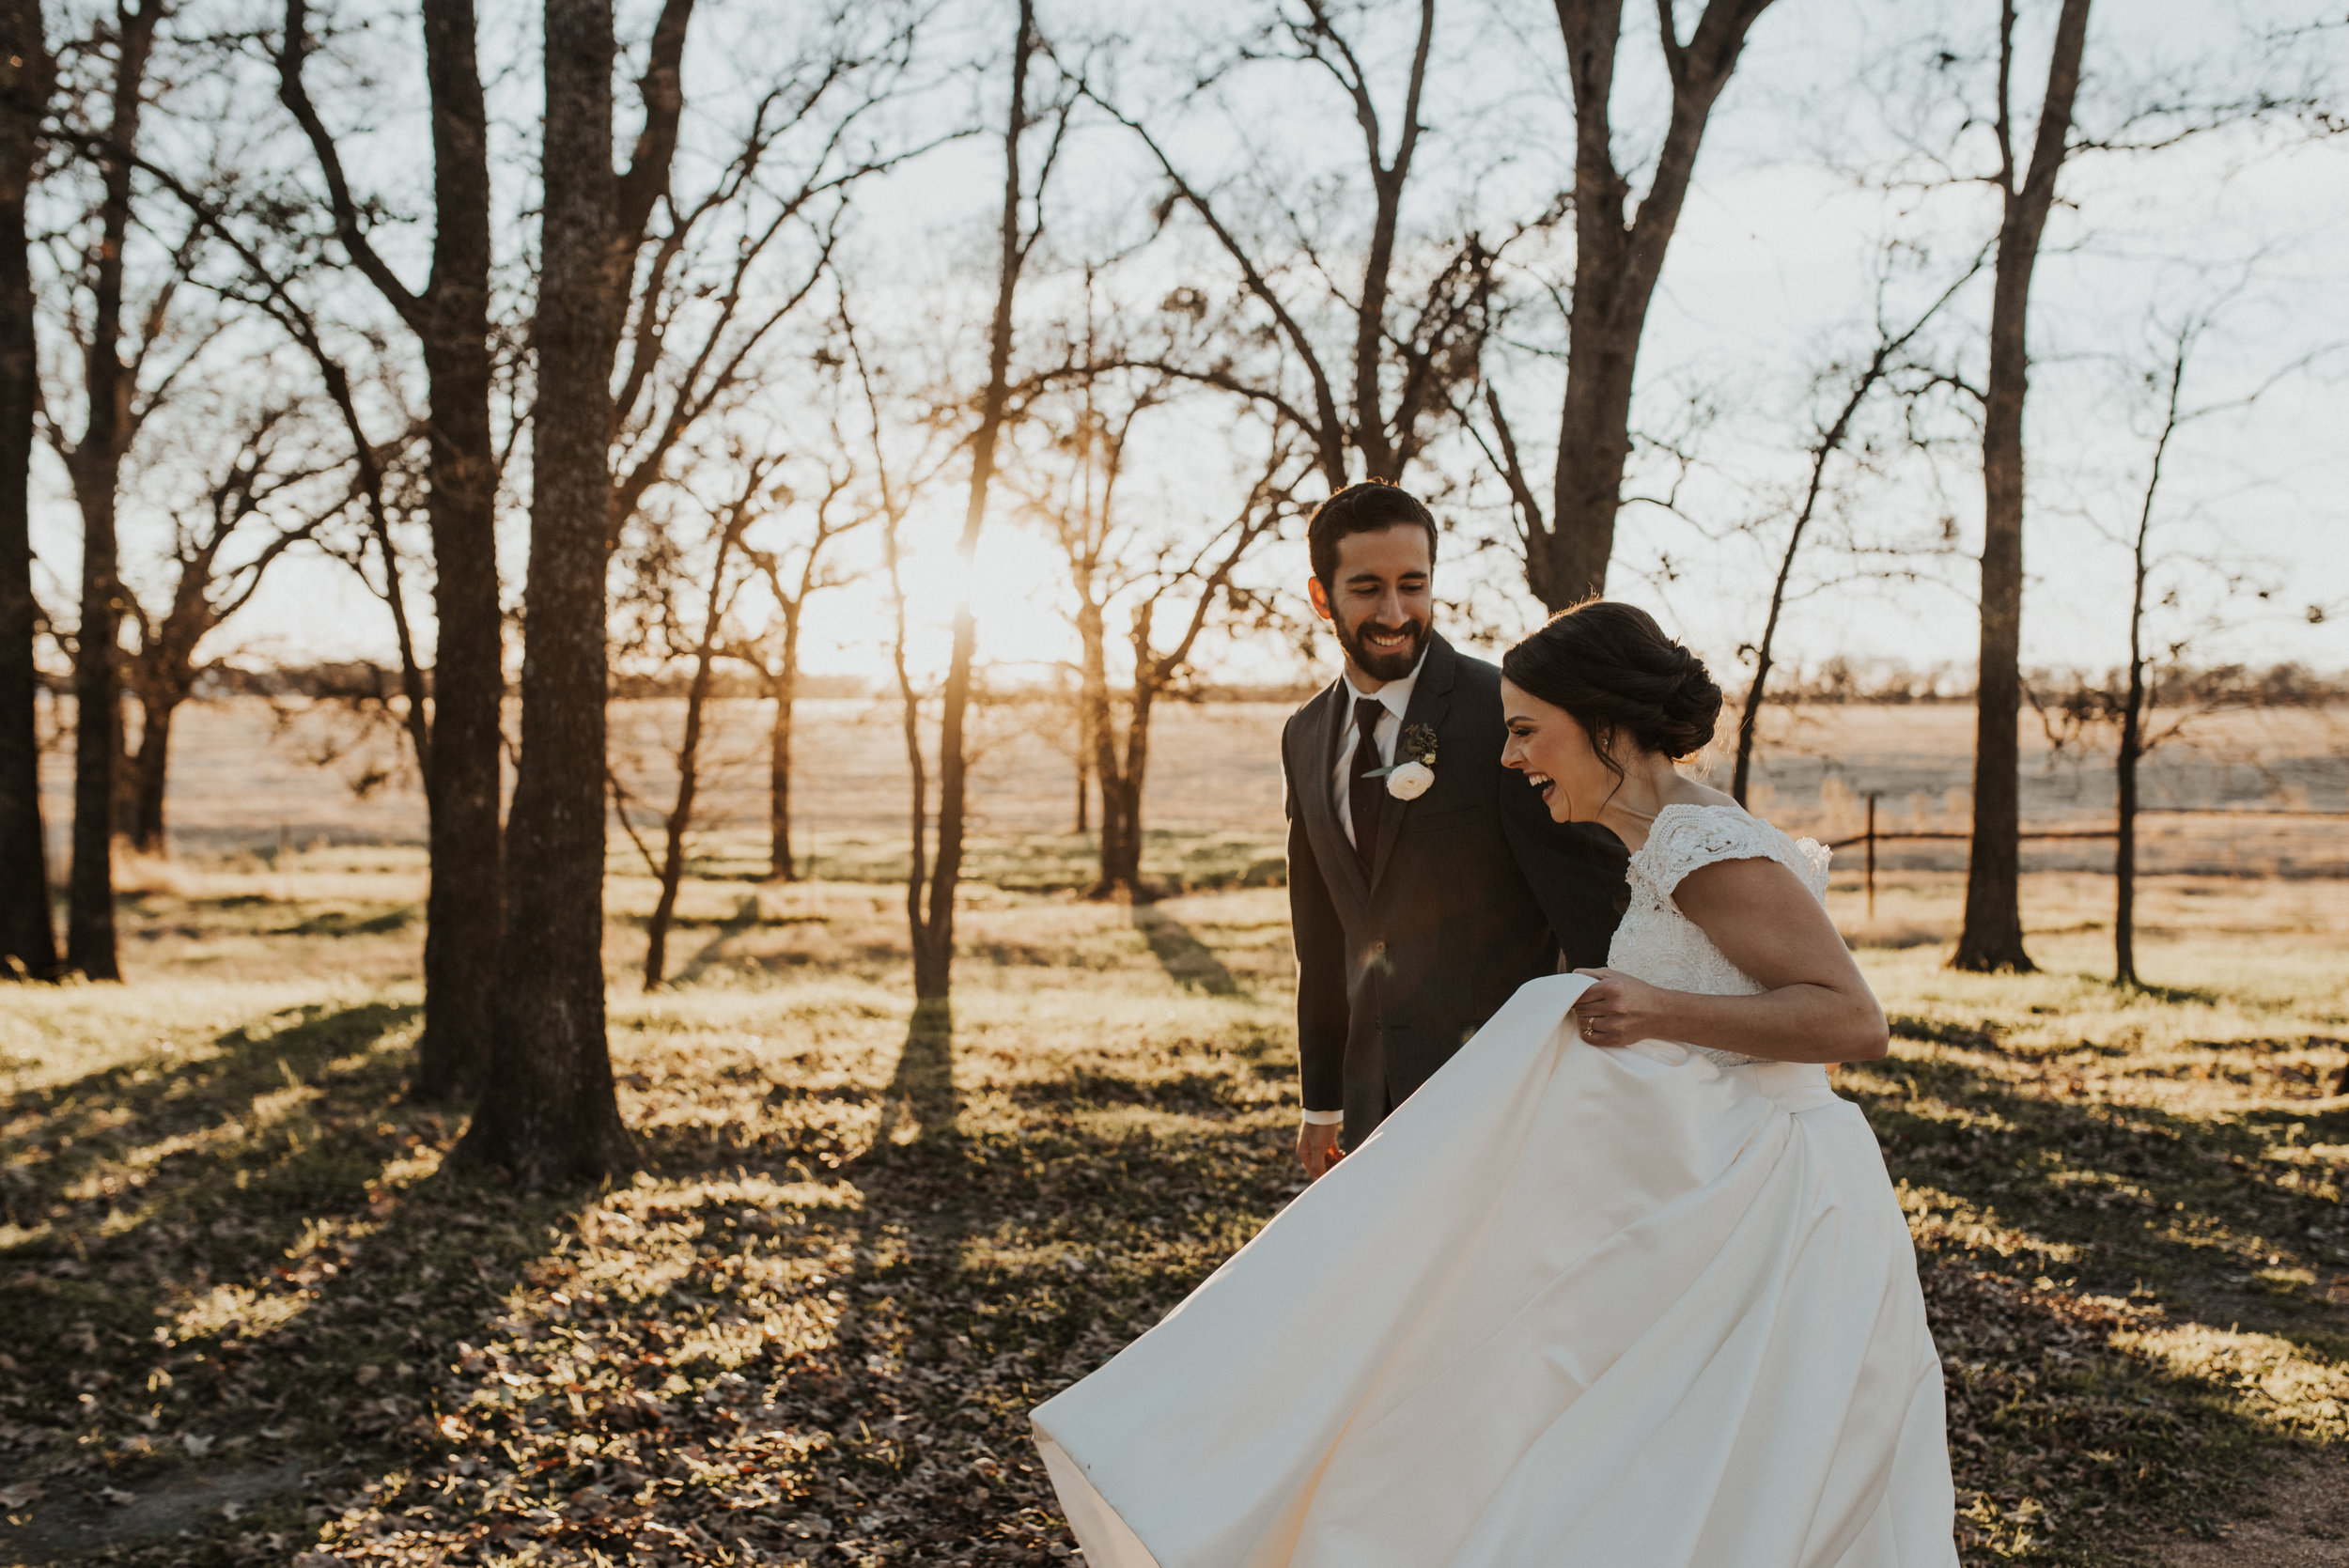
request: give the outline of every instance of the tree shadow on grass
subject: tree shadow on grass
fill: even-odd
[[[1217,996],[1243,996],[1240,985],[1215,954],[1178,920],[1159,906],[1138,902],[1130,907],[1130,920],[1169,978],[1187,988],[1196,988]]]
[[[755,893],[739,898],[735,911],[716,927],[709,939],[676,975],[672,984],[679,986],[690,985],[701,977],[722,955],[727,944],[760,923],[760,903]]]
[[[312,1538],[303,1503],[425,1440],[442,1347],[480,1332],[508,1281],[545,1248],[562,1205],[526,1202],[433,1172],[455,1129],[402,1097],[416,1007],[372,1003],[280,1012],[217,1035],[208,1055],[164,1052],[0,1102],[0,1189],[10,1223],[0,1234],[0,1337],[12,1354],[10,1421],[0,1422],[0,1470],[40,1485],[42,1497],[0,1543],[24,1560],[71,1560],[101,1546],[140,1553],[142,1539],[196,1527],[260,1551],[264,1542]]]
[[[954,1079],[954,1024],[951,1001],[941,998],[917,1000],[909,1022],[908,1032],[890,1081],[881,1094],[881,1120],[873,1143],[877,1155],[895,1146],[921,1141],[935,1148],[951,1142],[957,1134],[960,1105]]]

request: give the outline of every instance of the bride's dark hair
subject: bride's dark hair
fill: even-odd
[[[1620,777],[1613,753],[1618,737],[1674,760],[1699,752],[1712,737],[1724,699],[1702,660],[1668,636],[1646,612],[1622,602],[1592,598],[1560,613],[1508,650],[1501,662],[1502,675],[1522,691],[1571,714],[1586,729],[1602,761]]]

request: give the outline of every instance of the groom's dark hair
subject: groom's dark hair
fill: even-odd
[[[1330,496],[1315,509],[1307,528],[1309,557],[1314,575],[1329,590],[1334,590],[1338,540],[1355,534],[1380,532],[1397,526],[1417,525],[1426,532],[1431,567],[1438,551],[1438,528],[1431,512],[1416,497],[1387,481],[1375,479],[1344,488]]]

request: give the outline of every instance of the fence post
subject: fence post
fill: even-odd
[[[1876,848],[1876,814],[1878,792],[1871,791],[1866,795],[1866,820],[1864,840],[1866,918],[1872,924],[1875,915]]]

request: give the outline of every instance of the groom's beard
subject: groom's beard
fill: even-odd
[[[1425,621],[1414,620],[1399,623],[1383,623],[1367,618],[1351,628],[1333,621],[1336,637],[1354,665],[1365,675],[1383,683],[1408,677],[1418,665],[1431,629]],[[1387,649],[1372,645],[1366,634],[1374,631],[1383,634],[1402,633],[1406,640],[1398,646]]]

